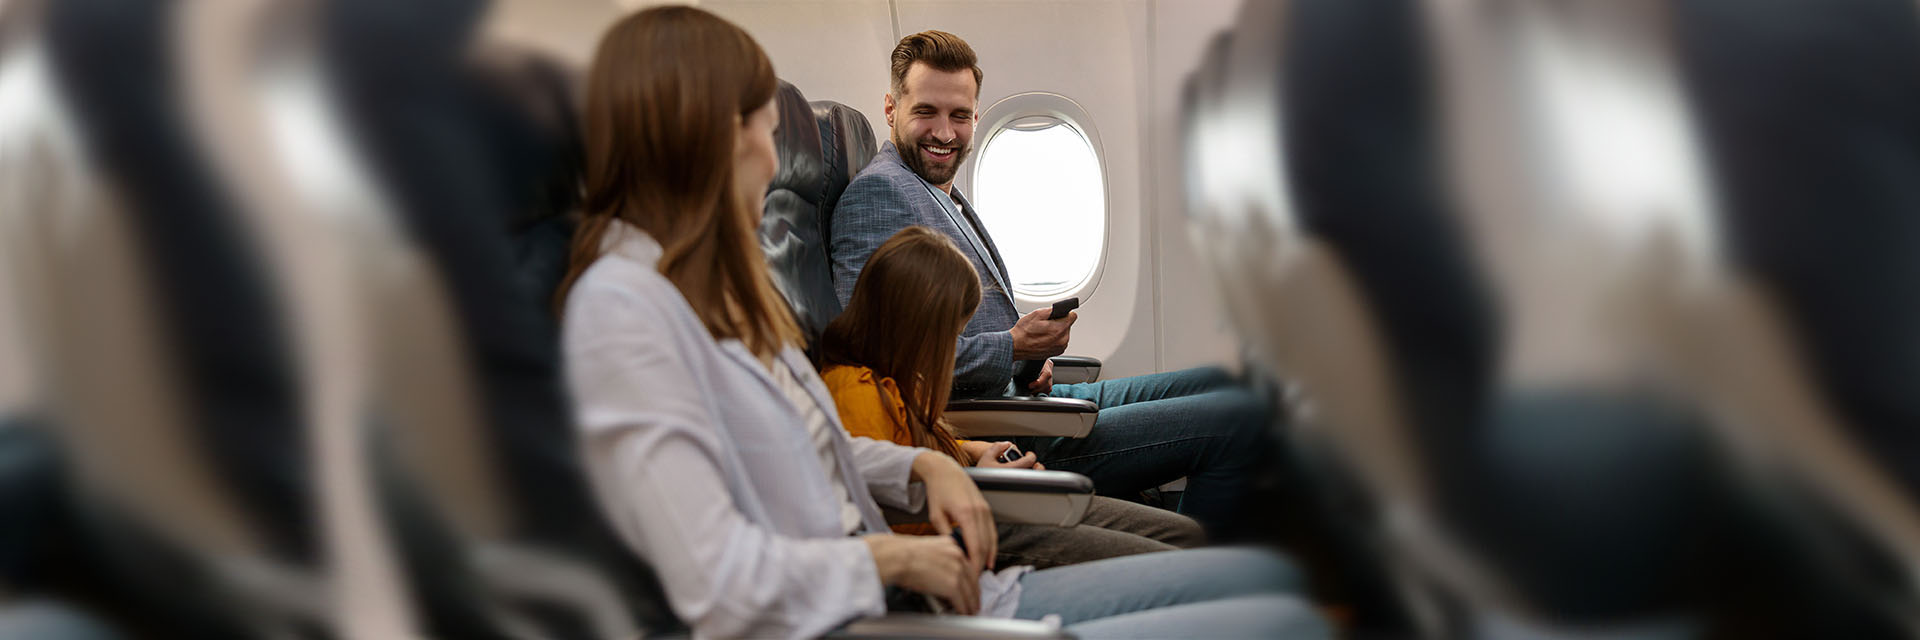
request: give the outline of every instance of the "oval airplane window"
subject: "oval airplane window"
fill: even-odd
[[[1103,254],[1107,218],[1103,169],[1092,140],[1074,123],[1056,113],[1015,117],[997,122],[985,137],[972,180],[976,210],[1006,262],[1017,297],[1047,302],[1077,292],[1095,276]]]

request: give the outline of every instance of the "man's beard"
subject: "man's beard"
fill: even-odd
[[[949,183],[956,177],[958,168],[971,152],[971,144],[956,149],[952,161],[944,166],[931,165],[923,154],[920,142],[908,143],[896,131],[893,135],[893,141],[905,164],[915,173],[930,183],[937,185],[944,185]]]

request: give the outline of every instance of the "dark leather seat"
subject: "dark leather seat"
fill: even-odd
[[[851,180],[870,163],[877,150],[877,144],[870,126],[863,115],[849,106],[831,101],[813,101],[811,106],[819,126],[824,158],[827,164],[825,189],[821,217],[824,237],[831,237],[831,224],[837,202]]]
[[[782,124],[775,133],[780,165],[764,201],[760,237],[777,287],[782,291],[809,342],[810,353],[816,339],[841,310],[834,289],[826,241],[824,212],[830,210],[839,195],[828,176],[841,176],[839,186],[844,190],[844,154],[838,149],[828,155],[822,148],[824,125],[815,119],[813,110],[794,86],[782,82],[775,101]]]

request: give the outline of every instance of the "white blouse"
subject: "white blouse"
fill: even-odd
[[[821,407],[810,395],[796,377],[796,373],[782,361],[774,360],[772,376],[787,399],[803,417],[816,453],[827,470],[830,481],[839,500],[841,523],[849,535],[859,531],[862,524],[862,515],[852,501],[835,462],[833,440],[841,429],[828,421]]]
[[[564,362],[586,465],[601,507],[627,543],[657,572],[674,613],[700,637],[806,638],[819,636],[854,618],[885,613],[884,594],[875,563],[863,539],[849,536],[843,505],[852,504],[860,517],[859,532],[886,532],[878,504],[912,511],[925,504],[920,485],[909,485],[912,461],[925,450],[845,435],[835,411],[822,411],[829,452],[824,455],[779,381],[737,340],[715,340],[674,286],[655,269],[661,247],[636,228],[616,222],[604,255],[584,273],[568,296],[563,321]],[[783,376],[816,400],[811,405],[831,407],[831,396],[798,349],[788,347],[776,359],[798,375]]]

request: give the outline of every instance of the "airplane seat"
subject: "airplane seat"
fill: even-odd
[[[578,111],[582,71],[533,50],[501,43],[486,43],[475,57],[471,75],[479,90],[494,99],[480,103],[480,110],[497,123],[504,139],[498,156],[511,187],[508,225],[519,288],[556,310],[560,301],[553,300],[570,258],[571,242],[583,195],[581,185],[585,156]]]
[[[401,229],[439,279],[417,279],[390,304],[405,310],[382,325],[397,332],[386,340],[407,340],[403,327],[430,327],[427,316],[444,316],[463,340],[435,355],[445,362],[403,364],[411,369],[467,378],[466,411],[447,421],[445,408],[396,415],[403,430],[375,440],[383,512],[391,522],[408,579],[430,628],[439,633],[586,638],[683,633],[650,566],[626,546],[599,509],[584,471],[562,379],[554,294],[567,266],[584,163],[573,72],[538,52],[495,45],[478,57],[395,77],[375,57],[357,58],[353,76],[370,84],[349,89],[349,112],[362,131],[369,163],[379,168]],[[405,86],[407,91],[359,93],[381,86]],[[410,40],[401,36],[378,44],[405,47]],[[412,394],[395,405],[422,401]]]
[[[1323,487],[1326,497],[1364,536],[1413,623],[1426,633],[1465,632],[1515,620],[1603,628],[1662,612],[1677,596],[1659,588],[1681,571],[1659,541],[1695,541],[1689,508],[1709,504],[1715,488],[1689,471],[1709,460],[1692,421],[1664,410],[1657,397],[1590,395],[1579,389],[1508,387],[1498,379],[1503,322],[1464,212],[1454,209],[1435,106],[1445,86],[1428,77],[1423,11],[1412,2],[1298,0],[1290,3],[1250,3],[1189,82],[1186,153],[1190,223],[1210,260],[1237,328],[1271,368],[1301,382],[1292,452]],[[1619,466],[1582,470],[1603,450],[1647,465],[1644,482],[1610,483]],[[1608,508],[1584,512],[1563,507],[1588,501]],[[1569,441],[1589,442],[1591,448],[1556,448]]]
[[[309,586],[325,575],[297,390],[283,318],[262,262],[249,244],[240,211],[209,163],[206,149],[187,128],[186,107],[173,94],[183,69],[167,35],[178,7],[83,0],[47,4],[42,34],[56,82],[86,160],[63,165],[68,188],[114,192],[115,198],[69,200],[33,215],[90,240],[47,254],[35,308],[48,312],[45,341],[57,363],[53,375],[97,376],[110,371],[127,372],[106,388],[74,383],[47,407],[72,484],[64,498],[61,543],[79,552],[59,557],[62,588],[95,595],[105,617],[162,635],[237,637],[246,631],[316,632],[329,626]],[[113,326],[126,352],[106,353],[85,347]],[[144,465],[118,465],[132,451]]]
[[[874,135],[864,115],[852,107],[833,101],[819,100],[810,103],[816,119],[828,168],[821,217],[823,225],[830,223],[838,200],[848,183],[864,169],[878,151]],[[824,237],[831,237],[831,228],[823,226]]]
[[[1498,380],[1504,317],[1494,306],[1494,281],[1477,258],[1467,211],[1456,205],[1443,166],[1444,140],[1434,106],[1440,85],[1421,62],[1430,37],[1420,31],[1420,11],[1410,3],[1306,1],[1292,4],[1280,86],[1288,179],[1301,231],[1336,254],[1362,304],[1387,370],[1387,388],[1399,415],[1389,437],[1399,438],[1422,489],[1432,539],[1443,535],[1454,548],[1410,559],[1413,565],[1453,562],[1472,565],[1482,574],[1478,584],[1445,581],[1458,575],[1425,566],[1414,571],[1443,589],[1470,594],[1452,624],[1485,625],[1515,617],[1542,624],[1607,627],[1665,611],[1684,581],[1687,556],[1674,553],[1697,530],[1690,508],[1705,499],[1693,492],[1707,481],[1693,476],[1704,455],[1684,413],[1664,410],[1657,397],[1553,388]],[[1616,476],[1627,459],[1643,471],[1629,483]]]
[[[261,515],[277,553],[304,562],[317,561],[304,456],[299,441],[289,350],[279,312],[272,303],[269,283],[236,221],[233,204],[212,176],[203,152],[180,126],[182,108],[151,96],[164,95],[163,79],[175,76],[158,25],[139,23],[168,14],[161,8],[115,15],[114,2],[82,1],[49,8],[48,43],[91,156],[100,173],[127,194],[126,216],[141,246],[147,274],[163,292],[156,309],[181,349],[180,368],[191,401],[203,414],[191,427],[212,456],[210,462],[247,508]],[[121,32],[112,44],[93,36],[100,27]]]
[[[1290,341],[1274,332],[1287,323],[1270,321],[1268,316],[1296,303],[1301,309],[1328,308],[1327,299],[1287,292],[1292,287],[1269,278],[1276,270],[1263,262],[1274,249],[1292,244],[1272,235],[1272,224],[1262,224],[1261,235],[1251,235],[1247,185],[1230,179],[1236,174],[1224,160],[1232,157],[1261,159],[1271,148],[1233,149],[1248,133],[1220,126],[1236,117],[1225,96],[1260,84],[1229,85],[1229,61],[1237,37],[1271,38],[1271,34],[1254,33],[1243,37],[1231,27],[1214,34],[1194,71],[1183,82],[1179,126],[1184,143],[1180,149],[1181,178],[1188,236],[1202,257],[1203,268],[1217,283],[1228,322],[1241,341],[1249,369],[1286,384],[1275,384],[1288,417],[1277,462],[1291,500],[1279,511],[1287,524],[1285,546],[1307,565],[1316,600],[1353,607],[1353,628],[1360,633],[1393,637],[1414,634],[1406,593],[1385,549],[1380,502],[1368,489],[1363,466],[1340,454],[1340,447],[1314,425],[1325,419],[1307,387],[1334,386],[1358,388],[1368,385],[1304,379],[1287,354]],[[1358,321],[1328,321],[1325,326],[1345,332]]]
[[[1183,88],[1181,117],[1183,181],[1189,237],[1218,286],[1229,322],[1259,366],[1295,382],[1285,406],[1290,416],[1281,463],[1307,487],[1300,490],[1318,513],[1302,519],[1317,528],[1301,557],[1310,563],[1320,597],[1355,606],[1355,629],[1390,637],[1416,633],[1435,635],[1435,624],[1409,619],[1422,613],[1424,605],[1388,539],[1383,506],[1401,498],[1382,495],[1412,491],[1401,457],[1382,432],[1393,421],[1377,408],[1386,406],[1383,367],[1370,338],[1356,333],[1368,325],[1326,249],[1302,240],[1285,190],[1284,148],[1273,114],[1278,111],[1278,28],[1285,3],[1244,3],[1233,27],[1216,34]]]
[[[1920,402],[1910,388],[1920,369],[1920,310],[1912,293],[1920,282],[1915,175],[1920,166],[1920,85],[1912,76],[1920,57],[1920,34],[1913,2],[1864,0],[1751,4],[1718,0],[1677,2],[1675,19],[1688,83],[1720,204],[1712,225],[1723,297],[1701,337],[1731,353],[1724,368],[1700,376],[1723,383],[1714,387],[1766,476],[1758,479],[1785,547],[1801,556],[1799,606],[1828,612],[1822,635],[1860,637],[1920,635],[1920,440],[1912,426],[1920,421]],[[1787,565],[1787,552],[1760,560]]]
[[[776,102],[782,125],[775,132],[779,166],[764,201],[759,237],[777,287],[781,290],[807,339],[810,355],[820,334],[841,310],[834,289],[822,212],[831,208],[829,178],[834,166],[844,158],[845,152],[828,153],[823,149],[820,125],[798,89],[782,81]]]

